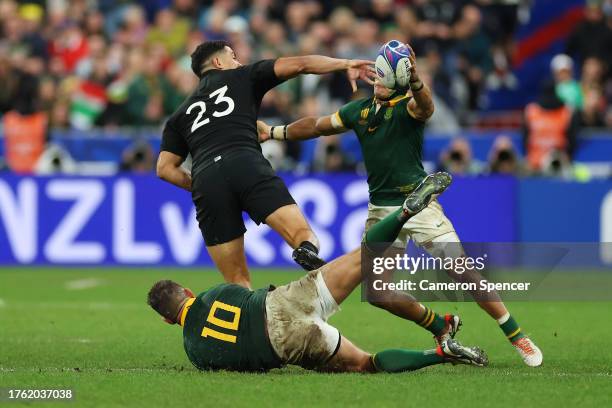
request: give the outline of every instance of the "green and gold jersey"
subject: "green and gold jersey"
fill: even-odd
[[[281,366],[281,362],[270,345],[266,330],[265,302],[268,289],[250,290],[238,285],[223,283],[199,294],[196,298],[190,299],[183,311],[180,321],[183,326],[184,347],[189,360],[198,368],[204,370],[224,369],[242,371],[263,371]]]
[[[402,96],[389,100],[389,106],[382,106],[377,113],[373,97],[353,101],[345,105],[335,114],[344,127],[354,130],[360,143],[366,167],[370,198],[372,204],[382,206],[394,206],[402,204],[406,196],[426,175],[422,163],[423,136],[425,123],[411,117],[407,110],[407,104],[410,97]]]

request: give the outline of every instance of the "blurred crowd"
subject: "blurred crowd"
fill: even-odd
[[[456,134],[483,105],[483,96],[488,90],[517,88],[518,82],[510,70],[514,31],[529,9],[529,1],[455,0],[355,0],[351,1],[275,0],[163,0],[134,2],[119,0],[0,0],[0,113],[15,111],[22,115],[44,111],[49,127],[85,130],[95,127],[109,128],[147,126],[159,128],[165,119],[195,87],[197,80],[190,69],[190,53],[203,40],[228,39],[243,64],[266,58],[302,54],[321,54],[346,58],[373,58],[381,44],[390,39],[398,39],[411,44],[416,52],[421,76],[433,89],[436,111],[429,124],[429,130]],[[578,126],[599,127],[612,126],[612,112],[609,108],[612,90],[608,69],[612,53],[612,0],[589,1],[585,19],[570,36],[566,54],[553,61],[551,75],[556,82],[556,94],[575,116]],[[304,115],[320,115],[332,112],[352,97],[367,94],[371,90],[362,88],[357,95],[352,95],[345,78],[341,74],[323,77],[306,76],[293,79],[267,94],[259,115],[280,124]],[[337,139],[329,138],[317,149],[319,166],[327,170],[350,168]],[[283,163],[288,166],[299,159],[300,146],[290,145],[282,148]],[[560,146],[571,160],[570,142]]]

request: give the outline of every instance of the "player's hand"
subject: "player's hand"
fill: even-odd
[[[409,59],[411,66],[410,73],[411,71],[411,79],[412,81],[414,77],[418,79],[418,75],[416,71],[416,56],[411,46],[407,43],[404,45],[406,45],[410,52]]]
[[[264,122],[258,119],[257,123],[257,127],[258,139],[259,143],[262,143],[266,141],[271,139],[270,131],[271,127]]]
[[[357,79],[360,79],[371,85],[374,85],[374,80],[376,76],[374,66],[374,62],[367,60],[348,60],[347,75],[353,91],[354,93],[357,89],[357,85],[356,83]]]

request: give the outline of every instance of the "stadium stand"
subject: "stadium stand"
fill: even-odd
[[[212,39],[229,39],[243,63],[280,56],[314,53],[350,58],[372,58],[381,43],[393,37],[412,44],[419,59],[420,70],[434,91],[436,113],[429,124],[424,155],[431,169],[441,167],[479,174],[499,167],[496,159],[512,157],[518,165],[501,166],[514,174],[527,175],[533,172],[523,170],[524,106],[536,100],[545,81],[555,81],[556,92],[570,109],[578,127],[575,148],[564,156],[569,167],[571,160],[587,168],[592,177],[609,177],[612,173],[608,152],[612,152],[612,83],[609,69],[612,44],[612,1],[546,0],[535,2],[514,1],[406,0],[310,1],[166,0],[134,2],[115,0],[72,0],[26,1],[0,0],[0,83],[0,111],[3,115],[0,154],[6,166],[19,171],[110,173],[120,170],[151,171],[163,122],[197,83],[190,69],[189,54],[199,42]],[[341,74],[321,78],[313,76],[292,80],[267,94],[259,114],[271,123],[284,123],[302,115],[332,112],[353,95]],[[359,149],[354,138],[331,137],[303,144],[264,144],[265,152],[278,169],[305,171],[357,171],[361,168]],[[361,87],[359,94],[370,91]]]

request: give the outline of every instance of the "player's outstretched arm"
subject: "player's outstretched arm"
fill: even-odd
[[[375,77],[374,62],[366,60],[358,60],[340,59],[317,55],[306,55],[308,56],[282,57],[276,60],[274,67],[275,74],[278,78],[287,79],[294,77],[301,74],[325,74],[338,71],[346,71],[349,80],[354,93],[357,89],[356,80],[360,79],[372,85]]]
[[[434,111],[434,105],[430,88],[421,80],[416,69],[416,61],[415,54],[411,47],[408,45],[410,52],[411,72],[410,87],[413,98],[409,101],[407,106],[408,112],[411,116],[418,120],[425,121],[430,118]]]
[[[189,172],[181,167],[184,160],[181,156],[175,154],[167,151],[161,151],[157,161],[156,172],[158,177],[168,182],[186,190],[191,192],[191,176]]]
[[[276,140],[287,140],[298,141],[312,139],[314,138],[342,133],[348,130],[340,123],[334,119],[334,115],[320,117],[312,116],[302,118],[288,125],[270,126],[261,120],[257,121],[257,125],[260,143],[273,139]]]

